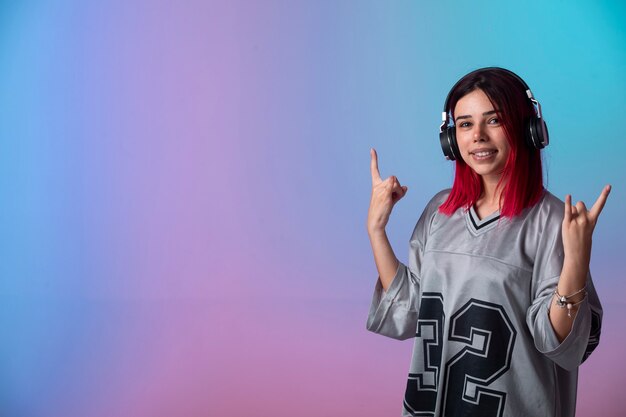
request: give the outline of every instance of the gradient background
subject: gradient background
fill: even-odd
[[[369,147],[378,149],[381,176],[397,175],[410,192],[394,209],[387,233],[400,260],[407,262],[408,238],[427,200],[452,182],[453,166],[442,158],[437,136],[442,104],[451,85],[469,70],[488,65],[505,66],[523,76],[541,102],[552,138],[545,154],[548,187],[555,195],[593,203],[606,182],[614,188],[595,231],[592,270],[605,313],[601,344],[580,370],[578,416],[618,416],[626,407],[626,381],[624,317],[626,227],[623,219],[626,185],[624,115],[626,108],[626,5],[619,1],[544,2],[360,1],[0,1],[0,2],[0,415],[14,417],[273,416],[397,416],[400,412],[412,345],[366,332],[365,321],[377,275],[365,226],[371,189]]]

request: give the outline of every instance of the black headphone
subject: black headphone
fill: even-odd
[[[461,157],[456,138],[456,131],[454,125],[450,126],[448,105],[451,94],[462,80],[475,73],[487,70],[494,70],[503,71],[515,77],[524,87],[526,94],[536,111],[536,116],[529,118],[525,124],[525,141],[528,146],[532,148],[541,149],[547,146],[549,142],[549,137],[546,124],[542,116],[540,103],[534,97],[528,85],[516,74],[509,70],[498,67],[486,67],[471,72],[457,81],[448,94],[444,106],[442,117],[442,123],[440,127],[440,140],[444,156],[449,160],[455,160]]]

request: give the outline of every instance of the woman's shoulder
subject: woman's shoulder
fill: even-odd
[[[451,190],[450,188],[437,192],[428,202],[422,212],[417,222],[412,234],[411,240],[424,241],[426,235],[431,234],[429,232],[436,221],[439,206],[445,201]]]
[[[559,210],[563,211],[564,209],[564,202],[549,191],[545,188],[543,197],[542,202],[546,207],[546,208]]]
[[[440,191],[435,194],[429,201],[424,209],[421,217],[431,225],[437,216],[438,218],[439,211],[439,207],[444,203],[451,191],[451,187]]]
[[[540,201],[538,205],[540,210],[548,216],[550,217],[555,216],[562,216],[564,212],[564,207],[565,203],[560,199],[546,189],[544,189],[544,192]]]
[[[545,188],[539,201],[534,206],[530,208],[527,218],[534,222],[538,222],[542,224],[551,224],[560,225],[563,219],[564,211],[564,202]]]
[[[438,209],[438,207],[444,203],[451,191],[451,188],[447,188],[438,192],[432,197],[427,205],[427,209]]]

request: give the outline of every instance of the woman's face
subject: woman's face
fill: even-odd
[[[463,160],[479,175],[485,180],[499,180],[509,155],[510,149],[503,127],[487,95],[481,89],[477,89],[464,96],[458,101],[454,110],[457,143]]]

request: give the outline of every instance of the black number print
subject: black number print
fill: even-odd
[[[516,331],[501,305],[472,299],[451,316],[448,340],[464,343],[464,347],[446,363],[443,378],[443,416],[462,416],[498,417],[502,416],[507,394],[487,387],[508,370],[516,336]],[[424,293],[420,307],[416,337],[421,340],[424,356],[424,372],[409,374],[404,402],[404,408],[414,416],[434,417],[437,398],[437,389],[441,371],[443,327],[445,316],[443,306],[443,296],[439,293]]]
[[[597,312],[592,309],[591,312],[591,324],[590,333],[586,350],[581,361],[581,363],[585,361],[595,349],[598,346],[601,332],[601,316]]]
[[[425,372],[421,373],[409,374],[405,395],[404,407],[416,416],[434,416],[437,394],[437,388],[442,358],[442,344],[444,315],[443,306],[443,296],[439,293],[424,293],[420,306],[416,337],[421,338],[423,345]]]
[[[450,359],[446,365],[444,380],[446,390],[443,415],[455,416],[459,415],[487,417],[503,415],[506,393],[486,388],[509,369],[516,332],[502,306],[478,300],[472,299],[460,309],[451,318],[450,325],[449,340],[462,342],[468,344],[460,352]]]

